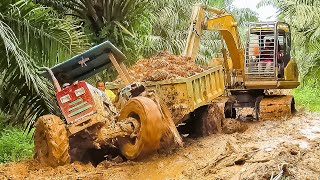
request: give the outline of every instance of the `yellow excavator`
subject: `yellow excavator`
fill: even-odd
[[[246,45],[242,46],[238,28],[238,24],[233,15],[223,10],[210,7],[201,4],[197,4],[193,10],[190,28],[186,46],[183,55],[190,57],[195,60],[197,56],[203,31],[208,30],[212,30],[219,31],[228,49],[222,49],[223,58],[220,58],[220,62],[224,66],[225,74],[225,83],[227,91],[225,97],[216,99],[215,102],[223,104],[226,118],[239,118],[272,119],[282,117],[289,117],[295,109],[293,96],[280,94],[278,95],[270,95],[270,90],[279,89],[292,89],[299,86],[297,65],[290,55],[291,41],[290,27],[287,23],[281,22],[259,22],[249,23]]]

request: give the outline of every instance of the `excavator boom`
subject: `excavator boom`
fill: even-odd
[[[238,30],[238,25],[234,17],[230,14],[224,11],[214,8],[202,5],[203,4],[198,4],[194,7],[191,20],[192,22],[190,26],[187,42],[183,55],[190,57],[194,60],[196,58],[199,51],[200,41],[203,30],[215,30],[220,32],[227,46],[233,65],[233,69],[243,71],[244,54],[244,50],[242,47]],[[205,12],[210,12],[214,16],[210,18],[205,17]]]

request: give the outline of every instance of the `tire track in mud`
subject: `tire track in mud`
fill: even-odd
[[[186,138],[184,147],[182,148],[163,151],[137,162],[128,161],[121,163],[103,162],[96,169],[90,165],[83,165],[76,163],[60,167],[54,169],[50,167],[42,167],[36,162],[31,160],[22,162],[11,163],[0,165],[0,179],[107,179],[269,179],[279,174],[295,179],[317,179],[320,175],[320,114],[306,112],[297,114],[291,119],[286,119],[275,121],[251,122],[245,124],[249,127],[244,133],[222,134],[214,134],[210,136],[196,139]]]

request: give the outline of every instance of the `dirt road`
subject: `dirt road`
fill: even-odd
[[[169,152],[160,152],[139,162],[131,162],[129,161],[117,164],[105,162],[95,168],[90,165],[81,165],[76,163],[54,169],[49,167],[42,167],[33,161],[29,161],[5,164],[0,166],[0,179],[100,179],[269,179],[278,175],[290,177],[290,179],[320,179],[320,113],[298,113],[294,118],[285,120],[246,123],[249,127],[244,133],[222,134],[215,134],[208,137],[193,139],[189,138],[185,139],[185,145],[183,148],[175,149]]]

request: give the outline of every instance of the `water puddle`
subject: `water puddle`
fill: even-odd
[[[301,129],[300,130],[301,133],[307,138],[311,140],[313,140],[319,138],[320,138],[320,126],[318,125],[307,125],[305,128]]]
[[[278,137],[274,139],[270,139],[268,140],[260,146],[260,149],[264,150],[266,152],[270,152],[274,150],[275,149],[279,148],[279,147],[281,143],[290,142],[292,144],[300,145],[298,146],[302,149],[308,149],[309,147],[309,143],[307,141],[294,139],[293,137],[289,136],[284,136],[282,137]]]

